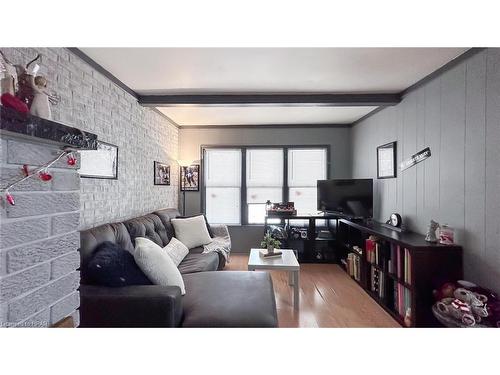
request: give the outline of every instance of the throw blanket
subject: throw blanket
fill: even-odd
[[[215,225],[211,227],[212,231],[215,237],[213,239],[209,244],[203,245],[204,249],[203,253],[217,252],[223,255],[227,263],[229,263],[229,256],[231,249],[231,241],[227,227],[224,225]]]

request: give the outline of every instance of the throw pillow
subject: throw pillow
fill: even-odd
[[[203,214],[200,216],[203,216],[205,221],[208,232],[210,237],[212,238],[216,237],[215,236],[209,223],[205,215]],[[190,216],[178,216],[177,219],[182,219],[196,217],[201,215],[192,215]]]
[[[188,254],[189,250],[184,244],[174,237],[172,237],[172,238],[168,244],[163,248],[171,258],[176,266],[177,267]]]
[[[209,234],[206,226],[204,217],[203,215],[199,215],[194,217],[182,219],[172,219],[171,221],[174,228],[175,236],[181,242],[190,249],[208,244],[212,241],[212,239]]]
[[[99,245],[84,270],[86,279],[92,284],[112,287],[116,287],[132,285],[151,285],[152,283],[136,264],[133,255],[115,243],[107,241]]]
[[[179,286],[183,296],[185,293],[185,286],[181,274],[168,254],[158,245],[149,239],[142,237],[137,237],[135,240],[135,246],[134,257],[137,264],[147,277],[156,285],[173,286]]]

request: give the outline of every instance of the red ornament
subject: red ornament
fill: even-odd
[[[5,93],[1,95],[0,100],[3,106],[11,108],[22,114],[26,114],[30,111],[29,110],[28,106],[18,98],[9,93]]]
[[[72,155],[68,155],[67,160],[67,164],[71,166],[74,166],[76,163],[76,158]]]
[[[25,177],[29,175],[29,172],[28,165],[24,164],[22,168],[23,173]]]
[[[51,175],[47,172],[43,172],[43,171],[39,173],[39,176],[42,181],[46,181],[46,182],[51,180],[52,179],[52,175]]]
[[[15,201],[13,196],[8,192],[6,192],[6,199],[9,204],[13,206],[15,205]]]

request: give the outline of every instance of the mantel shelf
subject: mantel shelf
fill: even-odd
[[[97,135],[90,133],[81,131],[80,129],[49,120],[30,115],[21,114],[12,109],[4,107],[0,105],[0,127],[2,134],[16,136],[35,141],[54,143],[60,144],[62,146],[69,146],[76,149],[82,149],[93,150],[97,149]]]

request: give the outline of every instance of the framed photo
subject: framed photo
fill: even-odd
[[[98,141],[97,148],[96,150],[79,150],[80,158],[80,167],[79,171],[80,177],[87,178],[110,179],[118,179],[118,147],[109,143]]]
[[[181,186],[180,191],[199,191],[199,175],[200,165],[192,165],[188,166],[180,166],[180,176]]]
[[[396,160],[397,156],[396,145],[396,141],[394,141],[377,147],[377,179],[396,178],[396,167],[397,163]]]
[[[154,185],[165,185],[169,186],[170,184],[170,166],[160,162],[154,161]]]

